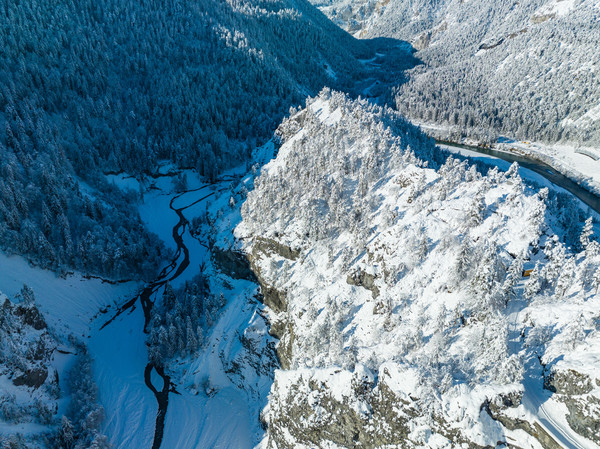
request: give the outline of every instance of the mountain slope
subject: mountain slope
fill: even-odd
[[[600,125],[596,114],[600,99],[600,91],[593,80],[599,63],[595,50],[600,11],[597,2],[589,0],[529,0],[515,3],[478,0],[465,2],[457,0],[421,1],[391,0],[367,15],[362,26],[361,37],[385,36],[403,39],[412,43],[424,64],[409,75],[410,81],[399,88],[397,96],[397,108],[412,119],[449,126],[457,135],[461,133],[487,141],[494,141],[499,134],[524,140],[537,140],[550,143],[561,141],[597,147],[600,143]]]
[[[218,2],[209,0],[187,2],[125,1],[50,2],[41,0],[34,2],[4,4],[2,13],[9,19],[0,37],[4,49],[0,61],[3,82],[0,107],[15,109],[26,126],[31,119],[54,125],[60,133],[59,141],[78,171],[97,167],[136,172],[151,169],[158,158],[168,158],[184,165],[195,166],[200,155],[208,160],[206,171],[222,168],[245,159],[248,139],[267,136],[286,109],[300,99],[300,94],[320,89],[324,83],[343,82],[358,69],[358,62],[341,54],[353,55],[360,51],[362,45],[335,27],[307,3],[283,1]],[[9,123],[13,133],[21,132],[13,123]]]
[[[0,15],[5,19],[0,36],[0,155],[3,162],[0,186],[0,245],[4,250],[25,254],[39,264],[56,269],[74,268],[115,278],[152,276],[163,255],[143,228],[134,210],[135,194],[124,196],[105,182],[102,173],[156,173],[158,159],[167,159],[180,166],[193,168],[212,180],[222,169],[245,162],[258,141],[267,139],[289,107],[327,84],[345,86],[361,72],[363,66],[353,57],[365,51],[365,46],[334,26],[316,9],[301,0],[222,2],[211,0],[179,1],[85,1],[81,2],[36,0],[31,2],[7,2],[0,5]]]
[[[396,114],[325,91],[278,128],[284,142],[277,157],[264,167],[242,210],[243,222],[236,230],[262,286],[273,333],[280,338],[277,349],[283,369],[277,371],[265,415],[268,422],[267,448],[380,446],[424,447],[466,444],[480,446],[513,443],[520,447],[534,447],[562,437],[542,428],[544,421],[531,398],[538,398],[546,413],[570,432],[592,449],[594,434],[584,430],[585,414],[593,410],[600,391],[595,380],[600,343],[595,321],[597,317],[600,247],[589,239],[589,226],[580,243],[585,250],[576,255],[560,242],[566,231],[559,225],[546,189],[537,192],[522,182],[515,165],[506,174],[493,168],[480,173],[477,167],[439,153],[426,138]],[[582,391],[567,391],[573,376],[581,376]],[[537,266],[529,281],[522,277],[523,268]],[[571,404],[567,413],[560,403]]]

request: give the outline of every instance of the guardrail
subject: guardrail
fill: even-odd
[[[577,153],[585,155],[591,158],[596,161],[600,159],[600,155],[597,153],[591,150],[582,148],[579,148],[575,149],[575,153]]]

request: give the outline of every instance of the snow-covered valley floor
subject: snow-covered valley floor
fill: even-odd
[[[263,333],[263,339],[268,340],[266,325],[263,317],[257,313],[258,304],[252,299],[257,291],[254,283],[242,280],[226,282],[227,305],[197,357],[173,360],[166,368],[173,384],[170,389],[162,442],[155,441],[158,405],[155,396],[146,384],[144,374],[149,362],[144,310],[139,298],[143,285],[133,282],[114,284],[75,273],[62,278],[49,271],[30,266],[23,257],[0,254],[0,291],[12,297],[26,284],[34,290],[37,303],[44,314],[52,331],[66,342],[70,333],[84,341],[92,358],[99,399],[106,416],[102,429],[113,448],[129,449],[158,447],[167,448],[250,448],[260,441],[263,432],[259,424],[259,413],[266,404],[266,396],[270,387],[268,376],[248,375],[244,380],[252,384],[249,388],[233,381],[229,364],[242,350],[239,336],[249,332]],[[188,171],[189,184],[185,193],[175,193],[171,175],[147,181],[147,191],[139,208],[142,219],[148,229],[156,234],[175,255],[175,263],[163,273],[174,289],[180,287],[210,265],[207,241],[201,236],[191,236],[189,223],[212,206],[221,207],[230,199],[229,195],[219,195],[231,185],[231,179],[211,184],[202,183],[194,172]],[[176,252],[173,230],[179,220],[175,209],[182,211],[186,221],[178,230],[189,257],[183,270],[177,270],[184,262],[184,251]],[[65,378],[75,356],[58,354],[54,355],[61,380],[61,390],[66,390]],[[139,189],[138,181],[123,175],[108,178],[121,188]],[[6,431],[24,433],[37,433],[51,429],[32,426],[15,426]],[[151,383],[160,392],[163,388],[163,379],[154,368],[151,372]],[[151,296],[152,300],[162,295],[164,288],[158,288]],[[64,413],[69,397],[63,397],[60,411]]]
[[[227,358],[239,351],[237,333],[242,333],[255,322],[263,321],[255,312],[255,306],[247,301],[257,288],[253,283],[238,280],[227,295],[228,304],[197,359],[176,360],[167,367],[175,390],[170,395],[164,425],[163,448],[190,448],[203,447],[226,448],[250,448],[258,441],[262,432],[258,426],[258,415],[264,404],[253,393],[234,384],[225,373]],[[96,358],[101,401],[107,412],[106,432],[115,448],[140,448],[159,447],[153,439],[157,409],[156,399],[145,384],[143,375],[148,359],[142,309],[137,303],[132,311],[124,313],[104,329],[99,330],[100,323],[95,323],[96,328],[90,346]],[[189,191],[180,195],[173,192],[171,178],[160,178],[145,196],[140,211],[144,223],[164,241],[166,245],[175,249],[172,232],[179,218],[173,209],[180,209],[189,222],[211,206],[206,204],[228,187],[231,182],[225,181],[213,185],[201,184],[193,172],[188,172]],[[175,289],[199,274],[200,266],[210,265],[207,242],[193,237],[185,225],[182,233],[183,243],[189,252],[189,265],[180,275],[170,281]],[[159,391],[162,387],[162,379],[153,371],[152,383]],[[269,386],[264,384],[265,397]]]

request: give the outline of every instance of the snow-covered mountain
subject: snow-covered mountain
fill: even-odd
[[[34,1],[1,3],[0,52],[0,299],[0,448],[74,449],[443,447],[600,448],[600,246],[596,240],[598,215],[544,176],[465,149],[443,150],[413,124],[459,140],[462,135],[492,142],[502,132],[505,144],[526,153],[538,143],[515,142],[514,137],[582,145],[575,157],[594,158],[598,150],[598,88],[595,82],[598,4],[590,0],[530,0],[512,4],[480,0],[314,1],[334,22],[305,0],[84,0]],[[586,176],[600,176],[589,162],[576,181],[591,185]]]
[[[14,283],[32,285],[49,325],[50,333],[68,352],[89,353],[95,364],[84,361],[74,376],[66,365],[54,370],[63,379],[95,377],[86,388],[97,389],[108,418],[102,425],[109,438],[95,443],[140,447],[153,442],[157,400],[145,384],[144,369],[151,359],[160,370],[164,362],[147,353],[146,340],[165,360],[174,356],[171,346],[166,352],[144,321],[154,300],[165,292],[154,291],[149,303],[139,304],[134,280],[161,282],[171,263],[181,263],[172,242],[175,211],[152,195],[158,189],[171,197],[189,188],[181,168],[206,186],[226,168],[246,164],[254,147],[268,139],[288,109],[329,83],[345,89],[367,72],[356,57],[369,57],[369,48],[332,24],[322,13],[305,1],[107,1],[37,1],[4,3],[0,7],[3,25],[0,32],[0,248],[4,253],[21,255],[26,258],[0,256],[0,290],[14,296]],[[77,414],[68,412],[74,407],[85,418],[92,410],[79,406],[68,382],[61,383],[42,405],[49,410],[42,426],[29,432],[13,422],[11,406],[30,424],[36,424],[37,405],[27,404],[41,395],[30,388],[12,396],[12,389],[0,392],[7,414],[0,416],[0,424],[11,430],[0,444],[43,444],[38,436],[44,433],[47,446],[86,447],[93,443],[95,426],[84,430]],[[174,341],[178,356],[193,354],[213,340],[202,333],[210,329],[227,300],[234,302],[228,289],[207,292],[203,285],[193,296],[201,299],[202,319],[153,322],[158,333],[164,325],[186,332],[190,345]],[[268,386],[246,394],[256,402],[239,404],[240,420],[229,423],[240,428],[236,438],[251,446],[259,415],[248,411],[262,406],[259,396]],[[1,342],[11,349],[0,362],[0,370],[9,380],[25,375],[14,367],[21,344],[10,335]],[[103,315],[133,301],[135,305],[126,318],[101,333]],[[182,276],[176,274],[182,284],[198,275],[205,252],[198,250],[199,242],[191,251],[191,268]],[[165,444],[179,444],[177,426],[167,414]],[[198,431],[207,445],[220,433]],[[182,213],[182,232],[191,240],[190,224]],[[210,419],[225,422],[212,406],[212,418],[200,417],[210,426]],[[38,337],[27,329],[22,332],[28,342]],[[60,443],[64,433],[73,432],[73,441]],[[170,166],[171,173],[160,172],[159,161]],[[72,295],[73,284],[81,289],[77,300]],[[244,323],[248,316],[236,314],[233,319]],[[235,389],[227,399],[246,395]],[[106,284],[107,288],[101,296],[96,284]],[[61,424],[61,415],[68,416],[69,423]],[[223,413],[221,395],[216,408]],[[94,415],[94,426],[100,425],[99,415]],[[256,370],[268,371],[268,362]],[[136,189],[122,188],[127,182]],[[17,332],[17,324],[6,324]],[[121,286],[129,286],[124,296]],[[49,350],[50,359],[58,352]]]
[[[396,99],[398,109],[416,121],[445,125],[454,136],[465,135],[487,141],[495,141],[499,135],[525,140],[537,140],[549,143],[560,141],[597,147],[600,140],[600,124],[597,113],[600,102],[600,90],[594,80],[599,67],[597,51],[600,6],[594,0],[529,0],[517,2],[501,2],[485,0],[462,1],[458,0],[424,1],[392,0],[388,2],[334,2],[326,6],[320,2],[315,2],[334,20],[344,14],[357,20],[346,19],[347,29],[353,29],[350,24],[360,20],[360,36],[368,38],[383,36],[406,40],[414,46],[418,58],[425,63],[409,75],[409,82],[399,87]]]
[[[565,230],[561,227],[547,189],[530,188],[513,165],[507,172],[462,161],[443,153],[397,114],[326,90],[281,125],[278,131],[283,143],[276,158],[264,167],[242,210],[243,222],[235,230],[261,283],[272,331],[280,339],[277,350],[283,368],[277,371],[264,416],[268,424],[264,445],[269,448],[338,447],[438,447],[514,445],[520,447],[558,447],[565,437],[578,442],[576,447],[597,447],[599,415],[596,406],[600,398],[598,317],[600,274],[600,245],[591,239],[591,220],[581,236],[580,253],[564,246]],[[526,279],[522,273],[534,269]]]
[[[368,29],[385,12],[390,0],[311,0],[311,3],[316,6],[322,11],[335,23],[339,26],[357,37],[365,37]]]

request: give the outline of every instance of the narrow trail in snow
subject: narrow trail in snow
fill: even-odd
[[[525,371],[523,385],[522,405],[535,417],[537,422],[547,433],[556,445],[568,449],[588,449],[594,446],[587,445],[584,438],[579,435],[565,423],[561,424],[546,407],[549,396],[545,395],[542,387],[543,379],[543,367],[539,359],[535,361],[531,359],[524,362]],[[508,337],[509,347],[512,353],[518,356],[524,351],[524,344],[523,337],[519,328],[519,313],[527,306],[524,298],[525,281],[521,280],[517,288],[517,299],[511,300],[506,310],[507,317],[509,317]]]
[[[221,191],[216,189],[210,193],[184,206],[178,208],[174,206],[174,202],[187,193],[197,192],[210,186],[205,185],[199,188],[185,191],[172,196],[169,206],[177,215],[179,219],[172,231],[172,236],[177,248],[172,260],[168,265],[163,268],[156,279],[145,286],[139,294],[118,308],[113,316],[101,326],[100,331],[109,325],[126,311],[133,311],[139,298],[144,315],[143,333],[148,333],[148,326],[152,317],[151,313],[158,293],[168,283],[179,277],[189,267],[189,250],[184,242],[183,237],[189,224],[183,213],[184,210],[212,196]],[[144,370],[144,381],[146,386],[155,396],[158,406],[152,449],[159,449],[163,439],[165,419],[168,407],[169,393],[179,394],[169,376],[165,373],[163,365],[149,361]],[[157,389],[152,382],[152,373],[153,369],[162,379],[163,383],[162,388]]]

